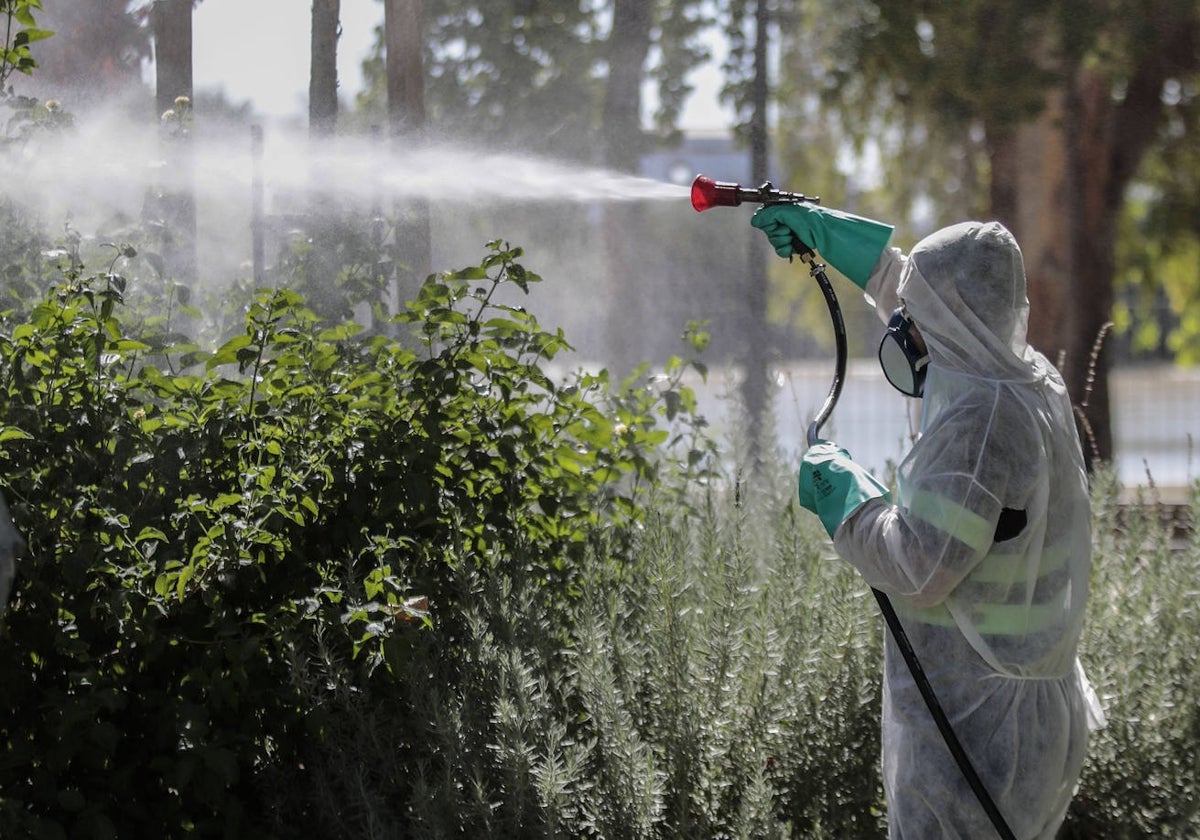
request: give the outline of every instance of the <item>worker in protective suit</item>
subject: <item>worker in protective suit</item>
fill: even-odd
[[[898,468],[895,497],[835,444],[821,441],[804,454],[799,481],[800,502],[822,520],[839,555],[855,566],[870,586],[888,595],[958,738],[1007,824],[1018,838],[1053,838],[1063,821],[1081,772],[1089,729],[1102,725],[1102,714],[1077,657],[1090,573],[1090,496],[1081,447],[1063,379],[1046,358],[1026,343],[1028,304],[1022,254],[1011,233],[998,223],[967,222],[942,229],[919,242],[907,256],[885,245],[891,228],[814,206],[779,205],[760,208],[753,220],[783,257],[791,256],[798,238],[862,288],[888,326],[879,354],[890,382],[912,396],[923,396],[919,438]],[[944,742],[890,633],[885,648],[881,755],[891,838],[992,838],[996,831]]]

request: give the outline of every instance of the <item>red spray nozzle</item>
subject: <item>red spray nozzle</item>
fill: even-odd
[[[742,201],[740,185],[729,182],[720,182],[701,174],[696,176],[691,187],[691,202],[696,212],[701,212],[715,206],[738,206]]]
[[[770,182],[766,182],[757,189],[749,189],[732,182],[720,182],[702,174],[695,177],[691,189],[691,201],[695,210],[699,212],[718,206],[737,206],[745,202],[761,204],[810,202],[819,203],[818,197],[807,197],[802,194],[776,190]]]

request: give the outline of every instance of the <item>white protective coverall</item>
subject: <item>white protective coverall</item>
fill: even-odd
[[[927,344],[930,357],[918,440],[898,468],[895,505],[879,497],[862,504],[835,532],[834,546],[872,586],[889,595],[951,724],[1001,813],[1018,838],[1052,838],[1061,824],[1081,773],[1089,729],[1102,725],[1102,714],[1076,656],[1091,572],[1090,496],[1080,443],[1063,379],[1045,357],[1026,344],[1028,304],[1022,255],[1013,236],[998,223],[967,222],[943,229],[922,240],[907,257],[894,247],[881,255],[866,290],[884,321],[901,301]],[[891,839],[988,838],[997,834],[944,743],[889,632],[885,650],[882,733],[883,771]]]

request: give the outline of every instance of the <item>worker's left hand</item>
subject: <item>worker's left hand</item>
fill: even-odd
[[[868,472],[852,460],[848,452],[833,442],[819,441],[804,453],[799,475],[798,489],[800,505],[818,515],[830,536],[833,537],[841,523],[865,502],[873,498],[890,498],[890,492]]]

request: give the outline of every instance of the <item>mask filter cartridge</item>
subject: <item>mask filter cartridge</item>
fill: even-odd
[[[929,356],[913,334],[914,326],[902,307],[893,312],[879,346],[879,361],[885,376],[890,384],[905,395],[918,398],[922,396],[929,360]]]

